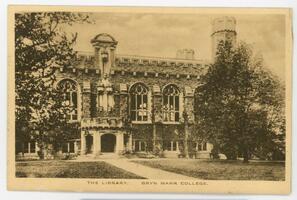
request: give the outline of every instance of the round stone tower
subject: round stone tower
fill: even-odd
[[[212,59],[214,59],[215,58],[218,46],[218,44],[222,41],[228,41],[232,43],[232,45],[235,45],[236,43],[236,34],[237,36],[236,29],[236,19],[233,17],[225,16],[223,17],[217,18],[213,20],[212,27],[212,36],[211,34],[212,40]]]

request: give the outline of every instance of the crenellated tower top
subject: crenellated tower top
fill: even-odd
[[[211,33],[212,41],[212,59],[214,60],[216,55],[218,44],[222,41],[227,41],[231,42],[232,46],[236,44],[236,37],[237,33],[236,30],[236,20],[234,17],[226,16],[222,16],[224,17],[217,18],[213,20],[212,27],[212,35]]]

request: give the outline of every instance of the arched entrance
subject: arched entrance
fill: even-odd
[[[93,136],[89,134],[86,136],[86,154],[90,154],[93,153]]]
[[[101,151],[102,153],[107,152],[115,152],[116,148],[116,136],[112,134],[105,134],[101,136]]]

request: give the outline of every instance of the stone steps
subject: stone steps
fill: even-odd
[[[89,160],[104,159],[116,159],[120,158],[120,155],[119,155],[115,153],[103,153],[99,155],[88,154],[84,155],[82,155],[77,157],[77,160]]]

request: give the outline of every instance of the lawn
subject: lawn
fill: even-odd
[[[267,180],[281,181],[285,180],[285,163],[269,162],[250,162],[247,164],[240,161],[224,161],[220,160],[216,161],[210,160],[204,160],[170,159],[160,160],[143,160],[132,161],[134,162],[155,168],[161,169],[172,172],[202,179],[207,180]]]
[[[81,162],[59,161],[30,161],[26,162],[16,162],[16,177],[44,178],[103,178],[126,179],[141,179],[142,177],[136,175],[126,171],[110,165],[106,163],[101,161],[95,162]]]

